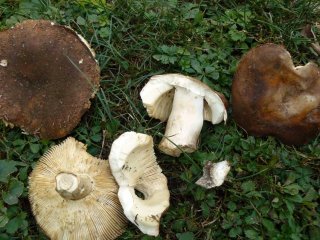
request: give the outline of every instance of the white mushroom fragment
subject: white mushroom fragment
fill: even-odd
[[[129,220],[139,228],[143,233],[154,236],[158,236],[161,215],[169,206],[169,198],[170,196],[167,184],[167,180],[161,169],[157,163],[153,148],[153,138],[147,135],[133,132],[126,132],[113,142],[109,158],[110,165],[112,173],[119,185],[119,190],[118,195],[125,214]],[[137,196],[136,191],[142,192],[143,198]]]
[[[227,120],[227,113],[226,108],[227,102],[224,96],[220,93],[216,92],[206,85],[197,79],[179,74],[165,74],[153,76],[145,86],[140,93],[143,103],[147,110],[149,116],[164,121],[168,121],[164,137],[159,145],[159,149],[165,153],[172,156],[178,157],[182,151],[190,153],[197,149],[198,140],[203,124],[204,120],[210,121],[213,125]]]
[[[195,183],[207,189],[209,189],[215,187],[221,186],[225,180],[225,179],[227,175],[230,170],[230,166],[228,162],[229,161],[223,161],[216,163],[214,163],[210,161],[208,161],[203,168],[203,176]]]
[[[126,220],[117,196],[118,187],[110,171],[108,161],[95,158],[86,152],[86,146],[73,138],[69,138],[61,144],[53,147],[42,157],[29,177],[29,198],[32,210],[38,223],[49,238],[53,240],[68,239],[86,239],[90,240],[101,239],[107,239],[111,240],[116,238],[123,232],[126,225]]]

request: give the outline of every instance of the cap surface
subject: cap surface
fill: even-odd
[[[232,87],[232,96],[233,114],[236,122],[250,134],[257,136],[265,136],[269,135],[277,137],[286,144],[295,145],[305,144],[319,133],[320,113],[319,107],[320,101],[320,70],[315,64],[309,63],[304,66],[294,67],[291,57],[288,51],[282,46],[274,44],[265,44],[250,50],[241,60],[237,68]]]
[[[169,192],[167,184],[167,180],[161,169],[157,163],[153,148],[153,138],[147,135],[133,132],[126,132],[113,142],[110,153],[109,160],[112,173],[119,185],[119,191],[118,195],[126,216],[134,224],[144,233],[155,236],[159,235],[159,228],[161,215],[169,206]],[[144,195],[144,199],[137,196],[135,190],[139,191]]]
[[[125,217],[117,196],[118,187],[110,171],[108,161],[95,158],[86,152],[86,146],[72,138],[69,138],[61,144],[53,147],[42,157],[29,177],[29,198],[32,210],[37,222],[50,239],[114,239],[121,234],[124,230],[126,222]],[[65,198],[60,194],[62,190],[74,190],[75,186],[69,183],[66,175],[70,175],[74,178],[85,176],[85,179],[90,179],[89,183],[91,188],[87,192],[81,188],[80,197],[76,198],[72,196]],[[56,182],[61,180],[62,184],[58,186]]]
[[[54,139],[66,136],[79,122],[83,114],[90,106],[90,100],[94,95],[99,83],[100,73],[99,68],[92,52],[87,43],[71,29],[45,20],[28,20],[0,33],[0,118],[21,128],[28,133],[37,135],[45,139]]]
[[[214,124],[221,122],[222,120],[226,121],[227,117],[226,106],[227,108],[227,101],[221,93],[215,91],[197,79],[180,74],[164,74],[162,75],[156,75],[150,78],[149,82],[142,88],[140,95],[150,117],[165,121],[169,118],[171,112],[174,93],[174,88],[179,87],[187,89],[197,95],[204,97],[205,104],[204,105],[204,114],[205,120],[210,121]]]

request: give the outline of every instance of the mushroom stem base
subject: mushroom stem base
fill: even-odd
[[[165,134],[165,136],[162,140],[159,145],[159,149],[165,153],[172,156],[178,157],[182,151],[191,153],[197,149],[198,139],[203,125],[204,117],[203,119],[204,111],[204,100],[203,96],[198,95],[189,90],[177,86],[173,102],[172,110],[167,123]]]
[[[87,175],[75,175],[71,173],[59,173],[56,177],[56,191],[64,198],[70,200],[78,200],[83,198],[89,194],[92,190],[92,182],[91,178]]]

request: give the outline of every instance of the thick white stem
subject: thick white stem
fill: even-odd
[[[89,176],[85,175],[75,175],[71,173],[59,173],[56,177],[56,190],[63,198],[71,200],[77,200],[83,198],[89,194],[92,190],[92,182]]]
[[[165,153],[172,156],[179,156],[182,150],[189,153],[195,151],[197,148],[198,140],[203,124],[203,114],[204,100],[203,96],[196,95],[190,91],[180,87],[176,87],[173,103],[172,110],[167,123],[165,134],[165,136],[162,140],[159,145],[159,149]]]

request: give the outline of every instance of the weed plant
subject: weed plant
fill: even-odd
[[[139,98],[139,92],[151,75],[173,72],[177,72],[197,77],[214,89],[222,92],[230,101],[232,78],[240,57],[255,45],[271,42],[284,45],[290,52],[296,65],[306,64],[309,60],[320,64],[320,58],[310,47],[310,41],[300,34],[302,26],[320,21],[320,2],[316,0],[252,0],[244,1],[196,0],[192,1],[162,0],[69,1],[65,0],[0,0],[0,29],[4,30],[25,19],[47,19],[71,26],[88,40],[96,52],[101,69],[101,86],[89,110],[71,136],[87,144],[91,154],[107,159],[112,141],[125,131],[136,131],[152,135],[158,144],[166,124],[149,118]],[[177,159],[156,152],[159,163],[168,179],[171,193],[171,206],[162,218],[160,236],[156,238],[144,236],[131,223],[120,239],[177,239],[181,240],[240,239],[315,239],[320,239],[320,209],[319,205],[320,183],[320,141],[318,137],[309,144],[298,148],[287,146],[272,138],[254,138],[235,126],[230,106],[228,123],[214,126],[205,123],[200,139],[199,150],[192,154],[184,154]],[[40,157],[47,149],[63,140],[48,141],[24,134],[17,128],[11,129],[0,124],[0,239],[47,239],[37,225],[31,212],[28,200],[28,175]],[[201,168],[207,160],[216,161],[229,160],[233,167],[226,182],[220,187],[208,191],[194,184],[202,173]]]

